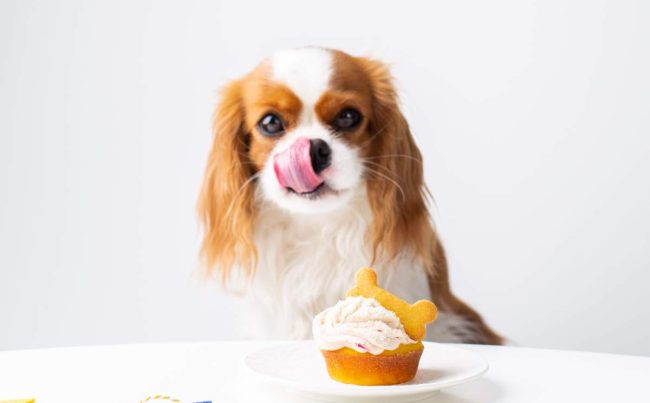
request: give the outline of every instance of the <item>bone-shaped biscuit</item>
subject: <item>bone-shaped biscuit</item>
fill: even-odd
[[[437,309],[433,302],[426,300],[420,300],[411,305],[396,296],[381,288],[377,284],[377,276],[375,271],[371,268],[363,268],[358,270],[355,276],[355,286],[347,292],[347,296],[362,296],[368,298],[373,298],[379,302],[384,308],[394,312],[400,319],[407,333],[411,339],[418,341],[422,340],[426,331],[426,324],[434,320],[437,315]]]

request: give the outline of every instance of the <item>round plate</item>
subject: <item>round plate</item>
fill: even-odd
[[[243,362],[244,374],[246,378],[247,389],[255,384],[268,387],[261,394],[267,397],[271,394],[284,394],[283,401],[289,401],[289,394],[301,401],[306,399],[329,402],[410,402],[425,399],[440,389],[466,382],[478,377],[489,369],[487,362],[475,352],[448,345],[428,342],[424,342],[424,350],[421,358],[417,375],[412,381],[400,385],[384,386],[362,386],[343,384],[332,380],[327,373],[324,360],[314,341],[301,341],[259,350],[245,357]]]

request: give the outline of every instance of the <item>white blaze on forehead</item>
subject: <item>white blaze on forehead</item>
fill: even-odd
[[[286,85],[293,91],[303,104],[303,116],[305,116],[305,112],[311,115],[314,105],[323,93],[327,90],[332,70],[332,55],[330,51],[318,48],[302,48],[283,51],[277,53],[271,57],[272,71],[272,79]]]

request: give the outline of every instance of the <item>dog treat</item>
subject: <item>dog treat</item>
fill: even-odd
[[[355,286],[348,291],[347,296],[362,296],[368,298],[373,298],[387,309],[394,312],[400,319],[409,337],[415,340],[422,340],[425,334],[427,324],[435,319],[437,315],[437,310],[435,306],[431,301],[425,300],[421,300],[411,305],[385,290],[381,288],[377,285],[377,276],[374,270],[370,268],[363,268],[358,271],[355,276]]]
[[[355,286],[348,291],[346,299],[318,314],[313,320],[313,330],[314,336],[325,359],[328,372],[331,378],[340,382],[362,385],[387,385],[407,382],[415,376],[423,348],[422,340],[425,334],[427,324],[435,319],[437,312],[435,305],[431,301],[422,300],[411,305],[378,286],[376,273],[370,267],[357,271],[355,278]]]

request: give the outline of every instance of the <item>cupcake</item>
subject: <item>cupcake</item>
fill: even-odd
[[[342,383],[362,385],[389,385],[407,382],[415,376],[423,349],[422,340],[425,334],[426,324],[434,320],[436,316],[436,308],[432,302],[423,300],[411,305],[377,286],[376,274],[370,267],[358,271],[355,277],[355,287],[349,290],[346,299],[318,314],[313,320],[313,329],[314,337],[325,359],[327,369],[331,378]]]

